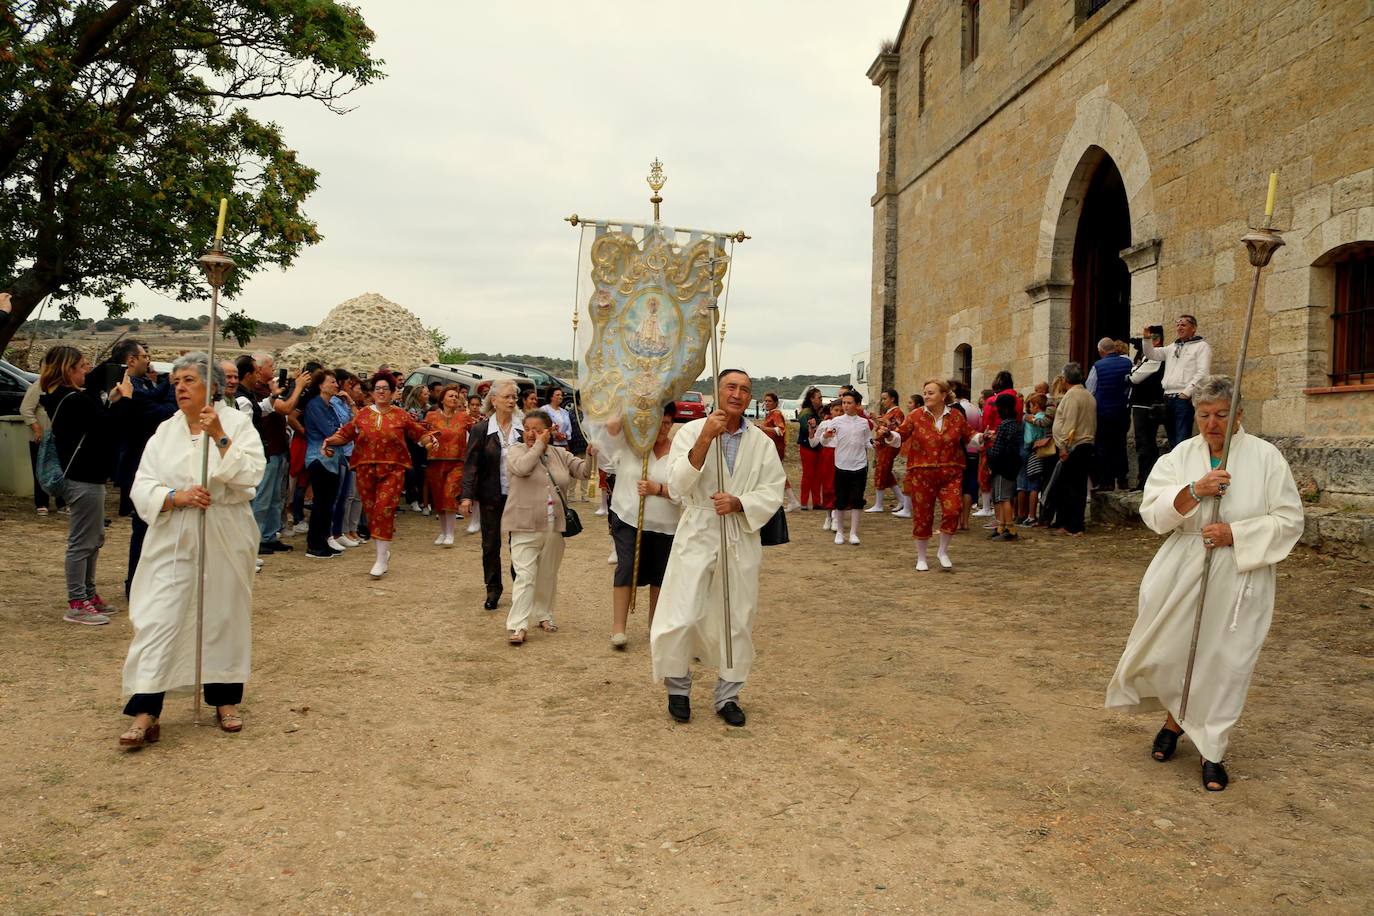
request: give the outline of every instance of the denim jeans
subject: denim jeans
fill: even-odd
[[[1171,449],[1175,447],[1181,442],[1191,438],[1193,434],[1194,414],[1194,406],[1191,400],[1177,397],[1167,397],[1165,402],[1166,410],[1166,434]]]
[[[338,537],[345,533],[345,521],[346,511],[350,501],[350,492],[353,488],[353,470],[349,467],[347,458],[339,455],[339,481],[338,492],[332,512],[330,534],[334,537]]]
[[[270,542],[276,540],[281,527],[282,486],[286,455],[274,455],[267,458],[264,474],[252,501],[253,514],[259,529],[261,542]]]

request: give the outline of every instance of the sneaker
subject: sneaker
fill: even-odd
[[[848,539],[848,543],[851,545],[859,545],[860,541],[859,537],[855,534],[851,533]]]
[[[926,560],[918,560],[916,566],[916,571],[920,572],[924,572],[929,570],[929,566]]]
[[[598,507],[594,513],[595,516],[602,517],[607,515],[607,511],[603,508]]]
[[[278,540],[269,543],[274,552],[290,552],[295,548]]]
[[[118,609],[110,605],[97,593],[87,601],[96,612],[107,616],[117,613]]]
[[[617,553],[613,547],[608,558],[608,565],[616,565],[618,561]]]
[[[296,523],[292,529],[294,533],[307,533],[309,529],[309,523],[303,520]]]
[[[48,507],[36,507],[36,514],[40,517],[44,517],[48,516],[49,512]]]
[[[294,527],[290,526],[286,526],[279,531],[277,535],[277,539],[278,541],[283,538],[288,538],[294,536],[295,532]]]
[[[341,553],[344,552],[345,546],[337,539],[333,537],[329,537],[326,542],[328,547],[337,553]]]
[[[869,508],[864,510],[865,513],[880,513],[884,511],[884,506],[880,503],[875,503],[875,505]]]
[[[970,514],[974,517],[990,517],[995,516],[996,513],[994,509],[990,508],[984,509],[983,507],[975,510]]]
[[[416,513],[420,513],[422,509],[418,501],[412,501],[409,505],[409,510]]]
[[[832,519],[829,511],[826,511],[825,517],[823,523],[822,530],[827,531],[832,530]]]
[[[255,558],[255,563],[256,565],[255,572],[260,572],[264,565],[264,561],[259,558]]]
[[[445,542],[445,534],[441,531],[434,541],[434,545],[438,546],[442,546]]]
[[[447,548],[452,547],[454,543],[454,534],[450,532],[443,537],[443,546]]]
[[[1031,528],[1037,527],[1038,523],[1036,519],[1032,517],[1027,517],[1018,523],[1018,527]]]
[[[98,612],[86,600],[71,600],[69,604],[69,609],[62,619],[67,622],[88,625],[104,625],[110,622],[108,617]]]
[[[892,516],[896,518],[911,518],[912,514],[908,509],[902,508],[892,513]]]
[[[431,507],[427,505],[423,507],[422,514],[423,516],[427,517],[431,515]]]
[[[953,566],[951,559],[946,555],[942,554],[937,554],[937,558],[943,570],[951,570]]]
[[[360,541],[351,538],[346,535],[343,535],[336,538],[339,544],[346,548],[353,548],[359,546]]]
[[[836,530],[834,541],[835,545],[843,545],[845,542],[845,538],[843,532],[840,530]]]
[[[331,550],[327,550],[323,552],[317,552],[308,549],[305,554],[307,558],[314,559],[332,559],[339,555],[339,554]]]
[[[473,516],[469,524],[465,530],[468,535],[480,532],[480,524],[477,516]]]

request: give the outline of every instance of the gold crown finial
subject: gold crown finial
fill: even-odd
[[[650,200],[654,208],[654,221],[658,222],[660,218],[660,205],[663,200],[660,193],[662,188],[667,181],[667,177],[663,171],[663,163],[656,157],[651,164],[650,171],[646,181],[653,192]]]

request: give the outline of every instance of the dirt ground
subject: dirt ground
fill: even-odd
[[[0,609],[8,653],[0,677],[0,910],[13,913],[124,912],[844,913],[849,912],[1368,912],[1374,909],[1374,791],[1369,774],[1374,722],[1374,601],[1369,567],[1299,551],[1281,567],[1279,606],[1229,758],[1232,788],[1204,794],[1192,745],[1164,766],[1147,756],[1158,717],[1127,717],[1102,710],[1103,689],[1132,625],[1138,581],[1158,540],[1143,530],[1095,529],[1080,543],[1030,533],[1021,544],[988,543],[979,530],[954,542],[955,573],[915,573],[909,526],[898,520],[865,516],[862,547],[834,547],[815,513],[792,514],[792,544],[767,551],[754,674],[742,698],[749,725],[731,730],[710,713],[710,677],[698,678],[693,722],[674,725],[648,672],[645,615],[633,618],[628,652],[609,649],[609,536],[583,503],[587,533],[569,542],[556,609],[562,631],[506,646],[504,613],[483,613],[477,537],[434,548],[434,520],[404,513],[390,575],[372,583],[368,546],[327,564],[306,563],[302,550],[269,559],[256,584],[253,675],[238,736],[191,725],[190,698],[169,696],[160,745],[121,753],[120,671],[131,633],[127,613],[100,629],[61,623],[64,516],[36,520],[27,501],[4,498],[0,520],[9,560]],[[129,524],[116,519],[101,558],[100,591],[119,595]]]

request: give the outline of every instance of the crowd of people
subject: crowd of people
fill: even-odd
[[[632,451],[613,420],[600,449],[574,434],[579,418],[556,389],[546,403],[511,380],[495,381],[480,399],[460,384],[403,389],[400,375],[384,365],[366,378],[309,362],[290,378],[266,352],[210,364],[205,354],[184,354],[164,379],[152,372],[146,346],[123,340],[98,368],[73,347],[52,347],[24,409],[34,431],[35,511],[49,513],[48,488],[68,515],[66,621],[98,627],[118,610],[95,590],[108,481],[119,489],[119,512],[133,521],[125,589],[135,633],[125,664],[126,748],[157,742],[164,693],[194,683],[196,588],[190,570],[205,567],[204,699],[226,732],[244,727],[238,708],[250,667],[252,586],[255,572],[303,533],[305,558],[328,561],[372,541],[374,579],[388,574],[399,509],[434,516],[439,547],[453,547],[460,519],[480,538],[486,610],[496,610],[506,589],[501,545],[508,544],[513,595],[505,623],[507,641],[521,646],[533,630],[556,633],[554,613],[565,539],[582,530],[569,498],[587,481],[600,480],[611,539],[611,646],[623,652],[633,591],[647,585],[652,674],[665,686],[671,718],[688,721],[693,662],[718,668],[714,709],[731,726],[746,722],[738,697],[751,669],[764,531],[788,510],[819,511],[835,545],[859,546],[861,514],[887,512],[912,522],[917,572],[926,572],[939,509],[936,563],[949,572],[953,539],[984,517],[989,538],[1015,542],[1028,527],[1081,538],[1089,489],[1129,488],[1128,435],[1134,428],[1143,519],[1170,536],[1142,583],[1139,617],[1108,691],[1108,706],[1169,711],[1151,754],[1166,762],[1186,731],[1203,754],[1205,788],[1222,790],[1229,780],[1221,762],[1272,610],[1274,565],[1288,554],[1302,528],[1302,509],[1283,456],[1230,417],[1231,382],[1210,372],[1210,348],[1185,314],[1172,347],[1163,347],[1161,327],[1146,328],[1132,360],[1128,344],[1105,338],[1089,371],[1075,361],[1023,394],[1005,370],[974,400],[962,381],[930,378],[902,405],[898,390],[883,390],[872,413],[852,387],[829,404],[811,388],[796,419],[801,476],[795,491],[783,468],[791,428],[770,391],[757,424],[743,418],[754,392],[748,373],[730,369],[720,375],[721,401],[707,418],[680,425],[669,401],[647,456]],[[1202,556],[1231,547],[1216,570],[1223,584],[1206,595],[1215,637],[1192,689],[1200,714],[1181,715],[1178,675]],[[1217,467],[1228,426],[1235,434],[1230,468]],[[205,519],[205,557],[196,554],[196,519]],[[727,580],[731,610],[728,634],[720,610]],[[1170,445],[1162,456],[1155,438],[1163,425]],[[870,467],[875,501],[866,508]]]

